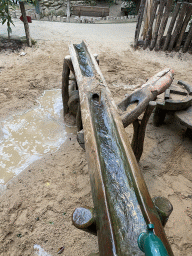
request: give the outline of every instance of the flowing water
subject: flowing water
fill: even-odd
[[[48,153],[52,153],[58,150],[61,145],[65,140],[67,136],[66,126],[64,124],[62,113],[63,104],[62,103],[61,90],[50,90],[44,92],[43,96],[38,99],[39,106],[31,110],[19,115],[15,115],[7,120],[0,122],[0,185],[4,184],[13,177],[22,171],[33,162]]]

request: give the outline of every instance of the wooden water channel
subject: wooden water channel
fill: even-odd
[[[141,3],[138,16],[138,20],[135,33],[134,47],[136,48],[140,45],[142,45],[144,49],[148,48],[151,50],[160,51],[158,50],[169,51],[178,51],[182,48],[182,52],[192,52],[192,19],[191,21],[192,13],[192,3],[186,2],[178,2],[173,6],[173,0],[153,0],[152,5],[148,6],[147,0],[141,0]],[[148,11],[148,15],[144,14]]]
[[[100,256],[127,256],[137,255],[141,256],[145,255],[172,256],[173,253],[166,236],[163,227],[172,209],[169,202],[163,199],[158,208],[157,203],[158,199],[152,200],[149,193],[126,134],[121,117],[116,106],[95,58],[91,53],[87,44],[83,42],[80,44],[74,44],[70,45],[70,56],[66,56],[64,60],[63,71],[62,91],[64,108],[64,116],[69,112],[69,74],[72,73],[78,89],[80,100],[77,114],[80,110],[81,114],[76,116],[78,124],[81,115],[83,125],[86,153],[87,158],[91,184],[94,208],[82,207],[75,209],[72,218],[73,224],[78,228],[96,234],[98,238]],[[165,72],[161,72],[147,82],[146,88],[150,89],[153,94],[160,93],[168,87],[172,83],[173,77],[173,71],[169,69]],[[141,106],[146,102],[141,100]],[[164,79],[166,79],[166,83],[163,83]],[[130,102],[130,98],[126,99]]]

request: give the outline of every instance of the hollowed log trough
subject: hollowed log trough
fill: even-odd
[[[66,57],[64,62],[63,81],[64,85],[62,89],[64,104],[64,111],[66,115],[68,106],[65,101],[68,93],[67,83],[70,70],[73,72],[78,86],[80,101],[79,107],[83,126],[86,152],[90,177],[94,209],[84,208],[77,208],[74,212],[72,218],[73,224],[78,228],[97,234],[98,238],[100,256],[125,255],[144,255],[142,251],[146,252],[143,243],[146,234],[149,234],[149,230],[159,241],[157,252],[161,252],[161,248],[167,254],[145,254],[148,255],[173,255],[172,251],[164,231],[161,218],[157,211],[160,207],[156,208],[151,198],[131,147],[120,116],[95,58],[91,53],[86,43],[82,42],[81,44],[75,45],[70,45],[70,57]],[[170,207],[163,199],[164,208]],[[154,228],[153,232],[148,224],[153,224]],[[140,241],[138,246],[138,241],[139,237],[143,237]],[[172,77],[172,71],[170,74],[170,84]],[[167,218],[169,216],[164,216],[163,219]],[[144,236],[139,235],[144,234]]]

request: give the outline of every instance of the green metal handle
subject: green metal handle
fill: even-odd
[[[140,234],[138,240],[138,245],[140,249],[140,250],[144,252],[146,256],[169,256],[166,249],[163,244],[161,240],[153,233],[154,225],[152,224],[148,224],[148,231]]]

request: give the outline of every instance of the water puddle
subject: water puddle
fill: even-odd
[[[52,256],[46,252],[41,246],[36,244],[37,245],[34,245],[35,254],[39,256]]]
[[[11,118],[0,123],[0,134],[3,134],[0,138],[0,184],[4,184],[13,177],[18,174],[34,161],[40,158],[45,154],[49,153],[53,153],[59,149],[59,148],[64,142],[67,137],[66,125],[64,125],[62,113],[63,104],[62,103],[61,90],[52,90],[48,91],[45,91],[42,97],[38,99],[39,106],[36,108],[20,115],[16,115]]]

